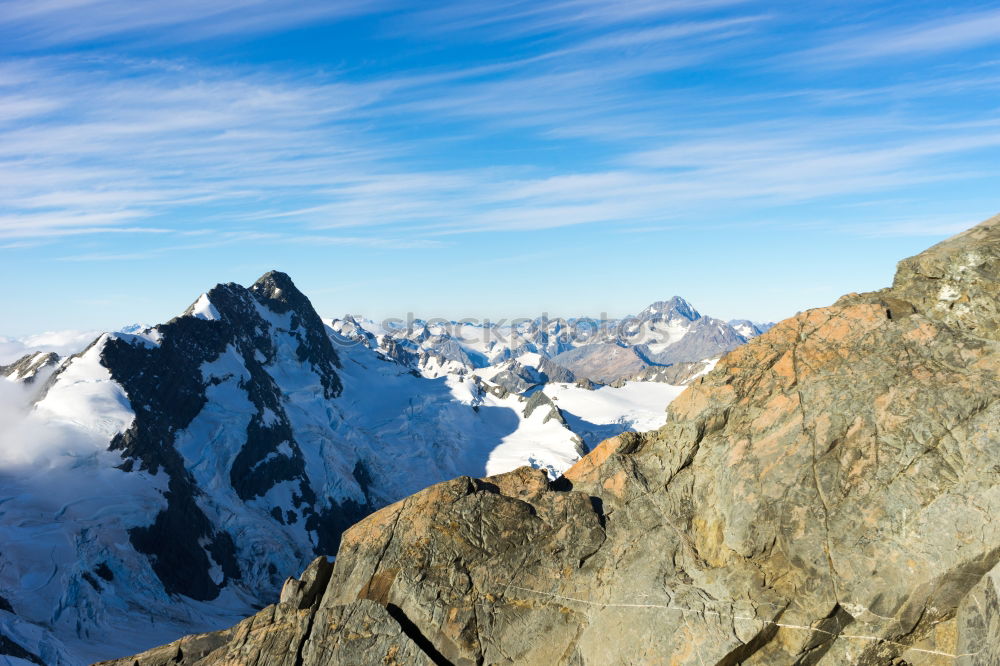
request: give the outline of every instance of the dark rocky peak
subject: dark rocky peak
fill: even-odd
[[[505,369],[494,376],[491,381],[511,393],[522,393],[535,386],[542,384],[546,381],[546,377],[535,368],[531,366],[525,366],[515,360],[511,360]]]
[[[701,318],[701,314],[685,300],[679,296],[674,295],[669,301],[659,301],[652,304],[639,313],[638,317],[643,320],[667,320],[677,316],[693,321]]]
[[[166,591],[200,600],[214,599],[227,581],[242,577],[231,534],[213,524],[195,500],[202,492],[174,444],[177,434],[187,428],[207,404],[209,386],[231,380],[232,376],[206,376],[204,368],[229,350],[237,356],[247,375],[238,382],[256,411],[246,428],[245,441],[230,463],[229,481],[237,497],[246,502],[262,497],[278,483],[291,481],[304,504],[300,509],[308,528],[327,549],[339,529],[313,509],[316,497],[305,472],[305,463],[284,408],[283,393],[273,376],[273,365],[302,364],[317,374],[327,400],[340,394],[339,361],[323,322],[286,274],[269,272],[248,289],[236,283],[219,284],[198,298],[181,316],[155,328],[155,345],[131,335],[106,336],[100,360],[126,392],[137,417],[127,431],[113,437],[110,448],[121,452],[125,472],[137,467],[155,474],[162,470],[169,479],[168,503],[151,524],[130,529],[129,537],[137,551],[147,554]],[[209,573],[214,563],[225,573],[222,582],[216,582]]]
[[[305,309],[312,310],[311,304],[305,295],[301,293],[287,274],[279,271],[269,271],[260,277],[249,289],[259,302],[267,306],[275,312],[284,313],[290,310],[300,310]]]
[[[286,273],[271,271],[262,276],[248,289],[236,283],[219,284],[198,298],[181,316],[158,328],[161,333],[190,326],[190,324],[178,324],[179,320],[192,319],[223,322],[225,326],[216,329],[216,337],[230,338],[229,343],[238,338],[255,346],[270,360],[273,355],[272,344],[260,336],[269,328],[276,326],[279,320],[268,316],[257,308],[262,307],[278,316],[291,315],[286,323],[281,323],[280,330],[299,339],[296,351],[299,361],[309,361],[323,377],[328,397],[334,397],[340,393],[340,383],[332,369],[340,367],[339,358],[327,334],[326,327],[306,296],[300,292]]]
[[[180,317],[192,317],[209,321],[224,320],[239,327],[243,324],[259,319],[254,306],[254,300],[245,288],[236,283],[218,284],[193,302]],[[165,327],[160,326],[161,331]],[[169,323],[175,322],[176,318]]]
[[[529,418],[535,410],[541,407],[547,409],[543,423],[553,419],[566,426],[566,423],[561,411],[549,397],[541,390],[537,390],[527,399],[523,411],[524,418]]]
[[[544,376],[546,383],[552,382],[561,383],[571,383],[576,382],[577,378],[572,371],[559,365],[544,357],[539,360],[538,369]]]
[[[381,340],[381,351],[385,357],[408,367],[416,367],[418,360],[418,355],[407,349],[405,345],[395,338],[388,335],[384,335]]]
[[[332,368],[340,368],[340,360],[326,331],[326,327],[306,296],[300,292],[287,274],[279,271],[270,271],[259,278],[248,290],[260,304],[275,313],[282,315],[291,313],[286,332],[296,337],[299,341],[296,352],[299,361],[308,361],[320,375],[328,398],[337,397],[342,389],[341,382]]]

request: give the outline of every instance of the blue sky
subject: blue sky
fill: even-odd
[[[853,291],[886,286],[897,260],[1000,211],[1000,2],[760,2],[733,0],[415,2],[175,0],[3,0],[0,4],[0,276],[7,288],[0,306],[0,335],[66,328],[114,328],[133,321],[155,323],[172,317],[217,281],[248,283],[272,267],[289,272],[325,317],[350,313],[453,317],[626,314],[678,293],[712,316],[778,319]]]

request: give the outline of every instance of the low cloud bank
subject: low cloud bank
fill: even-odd
[[[0,474],[28,467],[56,467],[73,466],[85,457],[95,454],[101,447],[96,434],[69,424],[43,419],[33,412],[31,399],[35,388],[0,378]]]
[[[27,354],[35,352],[54,352],[62,356],[72,355],[85,349],[101,332],[97,331],[64,330],[48,332],[18,338],[0,337],[0,365],[7,364],[17,360]]]

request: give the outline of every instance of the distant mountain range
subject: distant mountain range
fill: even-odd
[[[697,363],[718,357],[768,330],[773,324],[739,320],[727,322],[702,315],[682,297],[675,296],[669,300],[654,303],[637,315],[620,319],[559,319],[539,318],[514,324],[491,324],[417,319],[407,323],[381,324],[361,318],[349,317],[329,321],[334,330],[424,371],[432,373],[476,373],[491,366],[522,375],[520,367],[529,366],[540,372],[536,381],[526,380],[528,384],[546,383],[539,377],[550,375],[554,366],[569,370],[570,376],[557,371],[562,381],[588,380],[606,385],[634,378],[658,376],[647,369]],[[512,360],[518,365],[502,367]]]

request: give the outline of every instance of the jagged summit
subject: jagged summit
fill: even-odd
[[[196,637],[118,663],[148,666],[174,654],[178,664],[260,663],[312,665],[403,660],[407,663],[682,664],[992,664],[1000,662],[1000,521],[1000,344],[996,327],[1000,287],[1000,217],[901,263],[892,289],[843,297],[837,304],[800,313],[726,355],[670,405],[667,425],[647,435],[627,433],[604,442],[553,483],[529,468],[481,480],[463,477],[427,489],[372,515],[346,531],[324,593],[289,597],[230,630]],[[308,589],[319,576],[316,568],[288,589]]]
[[[251,287],[251,290],[266,290],[274,297],[279,297],[281,293],[273,293],[275,290],[289,292],[300,293],[291,278],[287,273],[276,270],[270,270],[260,276]]]
[[[639,313],[638,318],[643,320],[656,319],[669,319],[674,315],[678,316],[691,321],[701,318],[701,314],[683,298],[675,295],[667,301],[659,301],[652,304]]]
[[[283,272],[272,270],[261,276],[249,289],[258,299],[276,312],[286,312],[291,309],[295,310],[301,314],[311,313],[316,315],[307,297],[296,287],[290,276]]]
[[[293,310],[314,325],[318,317],[309,300],[295,285],[290,276],[283,272],[271,270],[262,275],[248,289],[235,282],[220,283],[199,297],[185,312],[183,316],[193,316],[205,319],[216,319],[221,317],[220,306],[236,315],[241,315],[240,302],[246,303],[245,295],[252,295],[256,301],[273,311],[280,314]],[[124,332],[135,332],[131,329]]]

